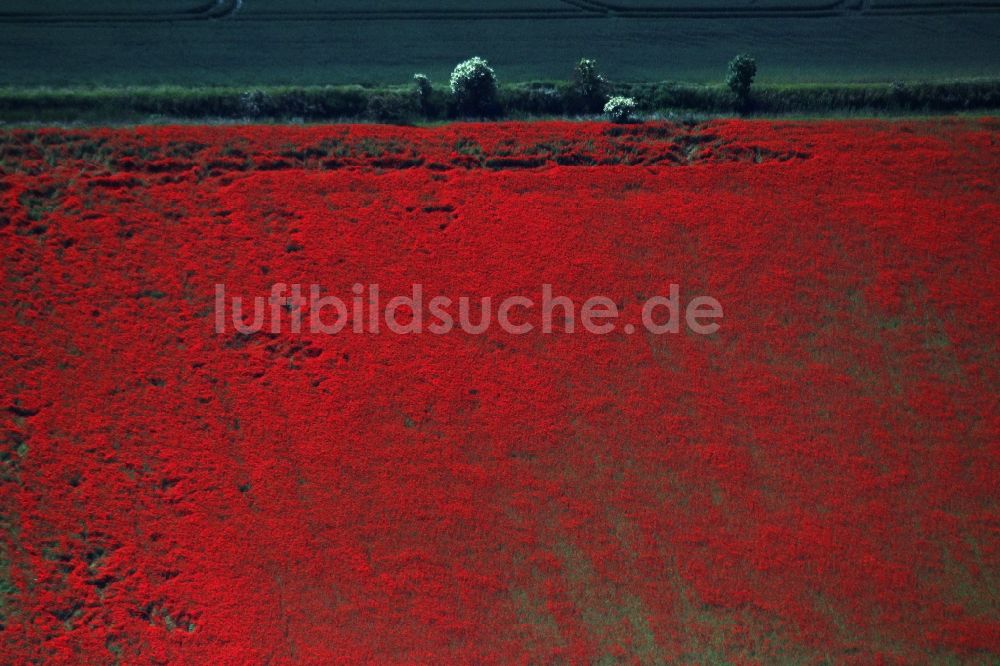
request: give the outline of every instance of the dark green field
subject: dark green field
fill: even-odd
[[[756,54],[763,83],[905,81],[996,77],[1000,72],[1000,1],[945,2],[929,0],[482,0],[430,0],[418,4],[401,0],[153,0],[141,3],[120,0],[70,1],[6,0],[0,7],[0,86],[144,85],[313,85],[353,83],[405,83],[418,70],[442,84],[457,60],[476,54],[489,58],[503,81],[567,78],[574,62],[584,56],[598,58],[609,77],[619,81],[718,81],[730,56],[742,50]]]

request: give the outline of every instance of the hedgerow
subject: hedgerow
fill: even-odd
[[[381,120],[385,102],[395,100],[413,111],[412,121],[441,121],[467,116],[455,107],[449,87],[432,86],[426,98],[415,92],[413,85],[373,87],[352,86],[229,88],[187,88],[171,87],[93,89],[43,89],[0,88],[0,121],[11,123],[84,123],[143,122],[169,120],[305,121],[310,122]],[[753,89],[753,113],[761,115],[804,114],[921,114],[1000,111],[1000,80],[975,81],[838,84],[757,85]],[[724,85],[703,85],[658,82],[609,85],[609,94],[633,98],[642,114],[673,113],[732,114],[734,94]],[[592,114],[575,93],[572,81],[504,84],[498,87],[494,117],[512,118],[574,116]]]

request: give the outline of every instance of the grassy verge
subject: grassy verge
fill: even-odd
[[[238,88],[214,87],[183,88],[179,87],[63,89],[47,88],[0,88],[0,123],[129,123],[133,122],[234,120],[241,121],[304,121],[308,122],[365,121],[397,123],[434,122],[458,118],[446,88],[435,87],[429,97],[420,98],[413,86],[374,87],[340,86]],[[902,115],[968,112],[992,113],[1000,110],[1000,79],[920,83],[807,85],[760,85],[754,89],[751,115]],[[723,85],[698,85],[663,82],[616,84],[613,93],[634,97],[644,114],[735,114],[735,99]],[[574,117],[587,115],[586,105],[566,82],[534,82],[504,85],[500,91],[501,118]]]

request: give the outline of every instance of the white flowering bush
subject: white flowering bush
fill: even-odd
[[[491,115],[496,111],[498,87],[495,72],[484,58],[473,57],[457,65],[451,75],[450,82],[450,87],[457,109],[462,113],[484,115]]]
[[[603,110],[608,119],[616,123],[628,123],[634,120],[637,107],[635,100],[631,97],[613,96],[606,103]]]

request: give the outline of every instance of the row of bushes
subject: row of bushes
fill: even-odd
[[[156,118],[188,120],[290,120],[319,121],[358,120],[400,123],[448,120],[479,116],[515,118],[555,116],[590,116],[600,113],[609,96],[632,98],[639,114],[729,114],[736,109],[761,115],[863,113],[937,113],[967,111],[995,111],[1000,109],[1000,80],[937,83],[756,86],[742,107],[738,96],[726,85],[699,85],[668,83],[630,83],[608,84],[601,97],[585,95],[575,81],[508,84],[498,86],[492,107],[473,114],[460,105],[450,89],[417,79],[413,85],[378,88],[352,86],[263,88],[250,91],[228,88],[176,88],[51,90],[0,89],[0,120],[8,122],[138,122]]]
[[[636,119],[639,110],[637,101],[631,96],[614,93],[613,87],[600,71],[595,60],[583,58],[579,61],[574,69],[572,81],[565,89],[547,88],[535,89],[537,99],[530,104],[531,112],[538,103],[552,106],[551,113],[568,112],[595,114],[600,111],[612,122],[627,123]],[[495,72],[483,58],[474,57],[459,64],[451,74],[449,88],[451,95],[449,102],[451,110],[463,116],[493,117],[501,115],[505,109],[520,109],[524,107],[509,103],[505,106],[501,104],[498,81]],[[752,107],[751,89],[757,68],[756,62],[751,56],[740,54],[730,62],[725,84],[734,97],[734,108],[743,113]],[[414,81],[421,109],[427,116],[433,111],[433,88],[428,77],[422,74],[415,74]]]

